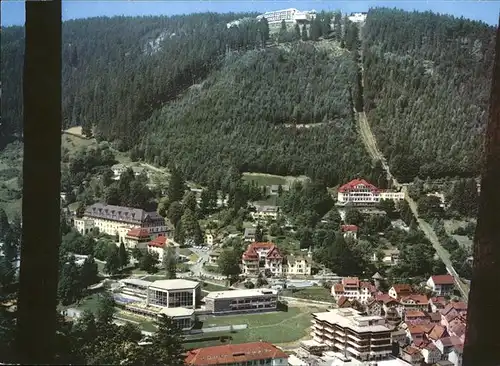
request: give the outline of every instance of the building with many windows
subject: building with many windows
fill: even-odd
[[[315,18],[316,14],[316,10],[306,11],[300,11],[294,8],[280,10],[267,12],[258,16],[257,17],[257,21],[265,17],[270,25],[275,24],[280,24],[284,20],[288,23],[304,23],[309,22]]]
[[[249,312],[262,311],[273,311],[277,309],[278,294],[277,290],[267,289],[244,289],[240,290],[232,290],[215,292],[211,292],[204,297],[205,309],[215,314],[223,314]]]
[[[338,189],[337,198],[338,204],[343,205],[347,204],[360,205],[370,205],[379,203],[382,200],[392,200],[396,202],[404,200],[405,196],[404,192],[398,192],[380,189],[363,179],[355,179],[343,185]]]
[[[242,254],[243,272],[246,276],[257,276],[262,271],[268,270],[274,275],[281,275],[283,272],[283,257],[275,244],[271,242],[254,242],[248,246],[246,251]]]
[[[373,361],[387,359],[392,354],[391,329],[386,326],[385,319],[379,316],[362,316],[361,313],[351,308],[345,308],[343,309],[334,309],[330,311],[318,313],[313,313],[313,325],[311,335],[316,342],[327,345],[332,351],[342,353],[356,360],[365,361]]]
[[[342,279],[343,282],[334,284],[331,289],[331,294],[337,302],[341,297],[345,297],[349,300],[356,300],[363,304],[367,304],[368,302],[373,296],[377,291],[374,285],[368,282],[361,281],[356,277],[347,277]]]
[[[179,307],[195,309],[201,298],[201,288],[200,283],[193,281],[181,279],[172,279],[168,280],[162,280],[154,281],[148,288],[146,305],[154,305],[171,308],[177,308]]]
[[[86,209],[82,218],[75,218],[74,223],[75,228],[82,234],[85,234],[94,228],[99,229],[99,232],[114,236],[115,235],[119,236],[121,240],[125,240],[126,234],[135,228],[141,228],[146,229],[153,238],[160,235],[165,235],[167,229],[165,219],[156,212],[147,212],[143,209],[109,205],[97,203],[90,206]]]

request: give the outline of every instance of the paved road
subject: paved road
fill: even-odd
[[[420,228],[432,244],[438,255],[445,265],[448,271],[454,278],[455,282],[465,301],[468,299],[469,287],[468,285],[463,283],[454,268],[450,260],[450,256],[447,250],[442,247],[437,236],[431,226],[418,216],[417,204],[415,202],[409,195],[406,186],[399,183],[395,177],[391,174],[389,166],[384,156],[381,152],[377,145],[377,143],[367,119],[365,111],[363,111],[357,113],[358,117],[358,130],[368,152],[373,158],[381,161],[384,170],[386,171],[388,179],[392,181],[394,188],[403,190],[401,191],[405,193],[405,199],[408,203],[411,210],[417,221]],[[364,86],[364,71],[361,64],[362,82]]]

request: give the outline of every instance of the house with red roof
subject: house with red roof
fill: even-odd
[[[129,249],[139,248],[140,249],[146,249],[147,243],[151,241],[151,236],[149,230],[145,228],[133,228],[127,232],[125,236],[123,241],[125,246]]]
[[[378,203],[382,199],[388,199],[396,201],[404,200],[405,197],[404,192],[398,192],[380,189],[363,179],[358,178],[347,183],[338,188],[337,193],[337,200],[339,205],[344,205],[348,203],[356,205],[369,205]]]
[[[411,286],[407,284],[394,284],[389,290],[388,295],[397,300],[403,296],[407,296],[413,293],[413,290]]]
[[[261,272],[268,270],[274,275],[278,276],[283,274],[283,265],[284,257],[280,252],[278,247],[273,242],[254,242],[249,245],[243,254],[242,259],[243,274],[250,276],[256,276]]]
[[[402,354],[402,359],[413,365],[419,365],[421,364],[423,360],[423,356],[419,348],[413,346],[409,346],[405,348],[404,347]]]
[[[177,255],[178,253],[178,245],[175,245],[168,237],[163,235],[164,236],[159,236],[155,238],[147,243],[147,250],[150,252],[155,253],[158,255],[160,263],[161,263],[163,259],[163,255],[167,247],[171,246],[175,247],[176,253]]]
[[[455,281],[453,277],[449,273],[444,275],[435,275],[430,277],[426,283],[426,287],[433,291],[437,296],[447,296],[452,295],[455,288]]]
[[[337,283],[333,285],[331,289],[331,294],[337,302],[341,297],[345,297],[349,300],[356,300],[363,304],[367,304],[368,302],[373,296],[377,291],[374,285],[369,282],[365,282],[361,281],[356,277],[344,277],[341,283]]]
[[[343,234],[345,239],[349,237],[355,240],[357,239],[358,226],[354,225],[341,225],[341,231]]]
[[[288,364],[288,355],[271,343],[263,342],[250,342],[241,344],[232,344],[200,348],[188,351],[185,360],[186,365],[191,366],[208,366],[215,365],[222,366],[251,365],[264,365],[283,366]]]

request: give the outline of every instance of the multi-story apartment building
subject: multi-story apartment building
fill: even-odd
[[[400,201],[405,199],[405,195],[404,192],[398,192],[380,189],[363,179],[355,179],[341,186],[338,190],[337,198],[338,204],[344,205],[348,203],[356,205],[370,205],[379,203],[382,200],[387,200]]]
[[[242,257],[243,273],[248,276],[257,276],[259,272],[269,270],[274,275],[281,275],[283,272],[283,257],[275,244],[270,242],[254,242],[248,246],[246,251],[243,253]]]
[[[80,233],[84,234],[94,228],[98,228],[99,232],[111,235],[125,236],[128,231],[135,228],[142,228],[147,229],[151,237],[154,237],[165,234],[167,229],[165,219],[156,212],[147,212],[143,209],[118,206],[97,203],[90,206],[86,209],[82,218],[76,218],[74,221],[74,226]],[[119,238],[123,240],[124,236]]]
[[[248,246],[246,251],[242,254],[242,260],[243,274],[250,276],[256,276],[261,272],[265,272],[269,271],[272,275],[277,276],[285,275],[292,276],[309,276],[312,272],[312,252],[309,251],[307,255],[289,255],[285,257],[280,253],[279,249],[274,243],[268,242],[263,243],[255,242]]]
[[[267,289],[244,289],[240,290],[236,290],[215,292],[211,292],[204,297],[205,309],[210,311],[214,314],[225,314],[246,312],[267,311],[271,311],[276,310],[277,306],[278,294],[277,290]]]
[[[287,275],[294,276],[307,276],[311,275],[312,271],[312,261],[311,259],[312,253],[309,252],[308,256],[304,256],[300,255],[301,256],[290,255],[286,256],[283,265],[283,273]]]
[[[200,348],[188,351],[185,361],[185,364],[189,366],[209,366],[213,365],[226,366],[257,365],[280,366],[288,366],[288,355],[272,344],[265,342],[252,342],[241,344],[233,344]]]
[[[308,22],[314,19],[316,15],[316,10],[306,11],[300,11],[294,8],[286,9],[268,12],[257,16],[257,21],[265,17],[270,25],[281,23],[284,19],[288,23],[301,23]]]
[[[362,282],[356,277],[348,278],[343,278],[341,283],[337,283],[333,285],[331,289],[331,293],[335,300],[337,301],[343,296],[349,300],[356,300],[363,304],[367,304],[376,292],[376,288],[371,283],[367,282]]]
[[[313,314],[313,325],[311,334],[314,340],[321,344],[325,344],[332,350],[336,352],[343,353],[350,357],[360,361],[372,361],[386,359],[392,354],[391,333],[391,329],[385,325],[385,318],[378,316],[362,316],[361,313],[351,308],[345,308],[343,309],[335,309],[325,312]]]

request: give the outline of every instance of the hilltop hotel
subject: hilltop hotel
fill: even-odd
[[[380,189],[363,179],[355,179],[343,185],[338,189],[337,200],[339,205],[344,205],[348,203],[351,203],[355,205],[361,205],[374,204],[378,203],[382,200],[392,200],[396,202],[404,200],[405,196],[404,192],[398,192]]]
[[[306,11],[300,11],[294,8],[280,10],[267,12],[256,17],[257,20],[260,20],[265,17],[270,25],[279,25],[284,19],[285,22],[294,24],[297,23],[305,23],[309,22],[315,18],[316,14],[316,10]],[[226,24],[229,29],[233,25],[237,26],[243,21],[247,19],[236,20]]]

